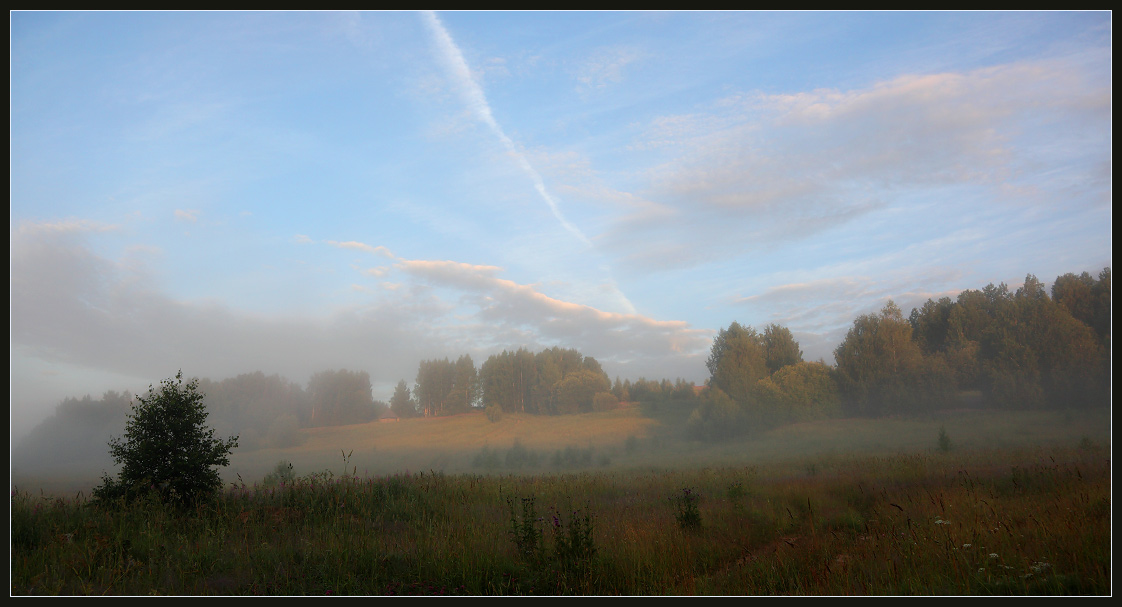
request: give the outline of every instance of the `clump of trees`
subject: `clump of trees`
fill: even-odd
[[[308,391],[311,404],[311,415],[306,425],[313,427],[344,425],[364,423],[378,419],[388,408],[386,404],[373,399],[369,373],[344,370],[318,372],[309,379]]]
[[[535,354],[523,348],[490,356],[482,365],[479,376],[482,401],[487,406],[498,406],[502,411],[551,415],[587,412],[611,407],[621,399],[617,394],[614,402],[610,399],[612,388],[611,381],[596,360],[575,350],[554,347]]]
[[[311,418],[312,405],[305,388],[278,375],[267,375],[258,371],[216,381],[203,378],[199,382],[199,391],[206,394],[212,422],[217,431],[224,434],[239,434],[242,448],[250,449],[267,448],[283,448],[297,446],[301,440],[300,428],[309,426]]]
[[[716,337],[706,364],[710,372],[707,387],[687,423],[694,436],[705,438],[725,438],[783,423],[836,415],[839,401],[837,385],[830,368],[823,364],[802,361],[802,352],[789,329],[776,324],[767,325],[762,333],[753,328],[734,322],[726,329],[722,329]]]
[[[941,407],[953,401],[956,388],[953,375],[944,357],[925,355],[917,341],[913,338],[914,330],[897,305],[891,299],[879,313],[859,316],[834,354],[837,363],[836,376],[840,388],[846,399],[847,412],[857,415],[874,416],[923,410]]]
[[[81,398],[65,398],[57,407],[52,415],[37,426],[22,440],[12,446],[11,460],[13,467],[47,468],[46,473],[53,474],[63,471],[53,469],[56,465],[66,467],[71,462],[89,462],[108,466],[111,462],[104,449],[107,440],[115,433],[119,433],[132,407],[132,395],[128,392],[106,391],[100,399],[93,399],[89,394]]]
[[[1110,268],[1105,268],[1098,276],[1066,274],[1057,278],[1049,295],[1043,284],[1031,273],[1014,293],[1004,283],[961,292],[956,299],[929,300],[906,317],[892,300],[877,313],[858,316],[842,342],[835,350],[836,367],[802,361],[798,346],[787,329],[772,324],[762,333],[734,322],[716,336],[707,365],[711,374],[706,389],[688,423],[698,437],[726,437],[777,424],[839,415],[874,416],[924,412],[958,405],[962,391],[979,391],[986,406],[1009,409],[1091,407],[1110,403]]]
[[[913,311],[909,321],[916,334],[915,341],[924,355],[943,361],[950,370],[953,384],[961,389],[981,390],[989,406],[1012,409],[1086,407],[1109,403],[1110,393],[1110,268],[1103,269],[1097,280],[1086,273],[1060,275],[1052,286],[1052,297],[1037,278],[1029,273],[1022,287],[1012,293],[1004,283],[961,292],[955,301],[945,297]]]
[[[454,363],[446,358],[439,360],[425,360],[420,362],[413,394],[415,405],[421,414],[427,417],[449,415],[467,412],[477,405],[480,397],[480,382],[474,363],[469,355],[462,355]]]

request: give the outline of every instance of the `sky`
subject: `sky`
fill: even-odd
[[[1098,272],[1111,265],[1111,14],[1107,12],[454,12],[450,13],[236,12],[10,12],[10,384],[12,436],[19,436],[51,413],[63,397],[146,388],[177,373],[217,380],[259,370],[303,383],[316,371],[344,369],[369,372],[375,399],[388,400],[398,379],[413,383],[420,360],[471,355],[477,367],[503,349],[573,348],[598,360],[610,377],[703,380],[713,336],[734,321],[761,329],[772,322],[790,328],[808,360],[828,362],[856,317],[895,301],[906,314],[928,300],[1004,282],[1014,290],[1030,272],[1049,285],[1062,273]]]

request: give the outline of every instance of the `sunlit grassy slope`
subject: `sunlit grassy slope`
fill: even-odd
[[[910,418],[822,420],[785,426],[741,440],[718,443],[688,439],[683,431],[686,415],[681,411],[647,412],[633,405],[608,412],[555,417],[509,414],[494,424],[480,412],[445,418],[416,419],[307,430],[305,442],[297,448],[235,453],[227,477],[242,475],[243,480],[259,479],[281,460],[292,461],[298,475],[321,470],[344,471],[344,455],[348,472],[375,475],[407,470],[486,473],[473,461],[484,447],[504,455],[516,442],[541,456],[538,464],[515,469],[501,467],[491,472],[551,473],[567,471],[553,462],[558,452],[567,448],[592,450],[592,468],[627,469],[667,469],[721,465],[776,463],[833,455],[877,455],[936,450],[940,428],[945,428],[953,450],[1008,448],[1055,444],[1073,446],[1086,440],[1101,445],[1110,443],[1110,412],[1026,412],[958,411]]]

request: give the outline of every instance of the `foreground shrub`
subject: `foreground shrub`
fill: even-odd
[[[173,380],[169,379],[162,382],[158,391],[150,386],[148,396],[135,396],[137,403],[127,420],[124,439],[110,439],[109,446],[114,462],[123,466],[117,480],[105,475],[101,486],[94,490],[94,496],[101,500],[128,499],[140,494],[155,493],[165,501],[184,505],[199,499],[213,496],[223,485],[215,467],[229,465],[229,453],[238,446],[238,436],[222,440],[214,438],[214,430],[206,425],[208,414],[196,379],[184,384],[181,370]]]

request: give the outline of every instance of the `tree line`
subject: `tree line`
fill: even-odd
[[[716,336],[707,364],[710,376],[690,418],[689,427],[699,437],[720,438],[793,421],[842,415],[877,416],[928,411],[970,404],[1005,409],[1078,408],[1110,405],[1110,268],[1105,268],[1096,278],[1087,273],[1058,276],[1050,293],[1034,275],[1027,275],[1023,286],[1013,292],[1003,283],[926,302],[906,317],[891,299],[878,313],[859,316],[834,352],[836,366],[804,361],[788,329],[770,324],[762,333],[734,322]]]
[[[611,391],[612,385],[602,367],[593,357],[583,355],[577,350],[554,347],[535,353],[523,348],[492,355],[483,363],[477,373],[470,356],[464,355],[453,361],[446,359],[421,361],[415,383],[411,393],[404,379],[399,382],[390,401],[390,409],[400,417],[453,415],[484,406],[494,412],[512,412],[551,415],[585,412],[612,406],[620,400]]]

